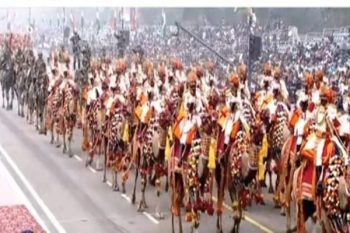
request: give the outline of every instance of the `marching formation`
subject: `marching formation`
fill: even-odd
[[[181,211],[185,210],[185,221],[192,222],[192,231],[200,226],[200,214],[217,215],[216,232],[222,232],[222,218],[225,193],[229,193],[232,208],[233,226],[232,232],[238,232],[244,209],[254,203],[265,205],[262,189],[265,185],[265,176],[269,174],[268,186],[276,206],[281,208],[281,214],[287,215],[287,231],[306,232],[305,223],[309,218],[320,221],[325,232],[349,232],[350,215],[349,211],[350,183],[349,153],[350,147],[350,101],[349,76],[340,83],[338,92],[328,87],[323,69],[306,71],[303,76],[304,84],[297,94],[297,101],[291,104],[287,87],[282,74],[284,68],[267,63],[263,65],[259,78],[260,89],[252,94],[248,88],[247,67],[243,64],[231,69],[225,86],[219,86],[214,63],[207,61],[185,67],[178,58],[162,58],[156,61],[147,60],[137,51],[125,58],[113,59],[107,57],[93,58],[85,50],[81,68],[73,72],[71,56],[65,49],[51,51],[47,64],[43,58],[43,54],[39,53],[35,56],[32,48],[12,48],[5,43],[0,60],[0,65],[3,106],[10,111],[16,96],[19,116],[25,117],[30,124],[34,124],[40,134],[51,133],[51,142],[70,156],[74,154],[72,150],[73,130],[81,127],[83,138],[81,149],[86,152],[86,166],[95,166],[103,169],[103,182],[107,181],[107,169],[113,173],[113,191],[132,192],[132,202],[136,203],[136,187],[140,185],[142,193],[138,208],[140,212],[148,207],[145,192],[148,183],[155,188],[157,197],[161,195],[162,182],[171,190],[170,201],[173,233],[176,216],[182,233]],[[296,221],[292,221],[291,206],[296,206]],[[126,190],[125,182],[134,182],[133,190]],[[135,181],[128,180],[130,171],[135,170]],[[274,185],[272,177],[273,172],[278,177]],[[159,210],[158,217],[163,217]]]

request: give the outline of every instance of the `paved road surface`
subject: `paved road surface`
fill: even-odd
[[[75,130],[73,148],[75,156],[71,159],[49,143],[50,137],[41,135],[36,132],[34,126],[26,123],[25,119],[17,117],[16,103],[13,111],[0,110],[0,158],[24,192],[51,232],[60,232],[57,228],[62,227],[67,232],[81,233],[98,232],[117,232],[124,233],[131,232],[156,233],[171,232],[171,216],[169,210],[169,193],[162,192],[160,199],[156,197],[153,188],[148,187],[146,195],[149,207],[146,213],[137,213],[137,205],[131,205],[130,200],[133,180],[133,174],[129,178],[126,196],[111,190],[110,186],[102,182],[102,173],[85,167],[84,163],[86,156],[80,149],[81,135],[80,130]],[[266,232],[285,232],[285,218],[279,215],[279,211],[272,206],[271,196],[267,195],[267,206],[254,206],[247,211],[247,219],[241,223],[241,232],[245,233]],[[201,222],[198,232],[215,232],[216,218],[202,215]],[[224,232],[229,232],[233,224],[228,207],[223,217]],[[165,219],[159,221],[154,217],[155,209],[157,202],[165,215]],[[20,178],[14,168],[13,163],[23,175],[26,181]],[[189,232],[190,224],[184,223],[184,232]],[[140,199],[140,190],[138,190],[137,199]],[[12,160],[13,164],[9,162],[8,157]],[[226,198],[227,204],[229,199],[227,194]],[[27,188],[28,184],[32,187]]]

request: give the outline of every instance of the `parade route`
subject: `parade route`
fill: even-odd
[[[45,136],[37,134],[34,126],[29,124],[22,118],[18,117],[16,111],[7,111],[0,108],[0,158],[4,164],[32,202],[35,209],[47,227],[49,232],[108,232],[142,232],[147,233],[160,232],[170,232],[171,228],[170,199],[170,192],[166,193],[163,187],[161,197],[157,198],[153,187],[147,186],[146,197],[149,207],[146,211],[141,213],[137,212],[137,204],[131,205],[131,194],[134,178],[131,173],[126,187],[127,193],[112,192],[110,180],[105,183],[102,182],[102,172],[98,171],[91,167],[85,168],[86,155],[80,150],[81,131],[76,129],[74,136],[73,151],[75,155],[70,159],[67,154],[62,154],[62,149],[49,144],[50,139],[49,135]],[[254,204],[246,213],[246,218],[241,225],[241,232],[257,233],[262,232],[285,232],[285,217],[280,216],[279,209],[274,209],[270,195],[265,193],[266,206],[258,206]],[[202,213],[200,226],[197,232],[215,232],[216,216],[208,216]],[[228,195],[226,195],[225,211],[223,217],[224,232],[228,232],[233,225]],[[155,216],[157,204],[164,214],[164,219],[160,220]],[[184,222],[184,232],[189,232],[190,224]],[[140,198],[141,190],[137,186],[137,202]],[[166,181],[162,180],[163,186]]]
[[[350,8],[333,7],[319,3],[314,8],[295,5],[277,6],[233,3],[208,9],[205,3],[198,2],[192,7],[183,6],[167,7],[166,0],[160,5],[148,8],[148,0],[127,8],[126,2],[109,1],[111,5],[102,6],[98,0],[93,7],[85,7],[86,2],[72,1],[73,5],[37,6],[28,0],[23,7],[3,6],[0,12],[0,233],[277,233],[317,233],[350,232],[350,168],[350,16]]]

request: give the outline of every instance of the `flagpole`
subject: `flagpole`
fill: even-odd
[[[248,68],[247,72],[248,84],[249,91],[252,91],[251,82],[251,62],[250,49],[251,33],[252,19],[249,11],[248,20]]]

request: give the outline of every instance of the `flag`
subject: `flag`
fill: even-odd
[[[58,12],[57,15],[57,27],[60,27],[60,16]]]
[[[117,11],[115,8],[114,11],[112,21],[112,28],[115,33],[117,26]]]
[[[162,10],[162,22],[161,35],[164,39],[165,36],[166,24],[166,14],[164,8]]]
[[[121,8],[119,11],[119,22],[121,22],[121,28],[124,29],[124,8]]]
[[[81,13],[81,21],[80,22],[81,30],[84,30],[84,15],[82,10]]]
[[[96,20],[95,22],[96,30],[97,33],[98,35],[101,28],[101,24],[99,15],[99,11],[97,11],[96,14]]]
[[[75,26],[74,17],[72,12],[71,10],[70,17],[70,22],[73,30],[75,30]]]
[[[131,29],[132,31],[136,31],[137,29],[137,15],[136,8],[132,8],[130,11],[131,25]]]
[[[11,23],[9,10],[7,10],[7,30],[10,31],[11,29]]]
[[[63,26],[65,26],[66,20],[65,8],[63,8],[62,22]]]

